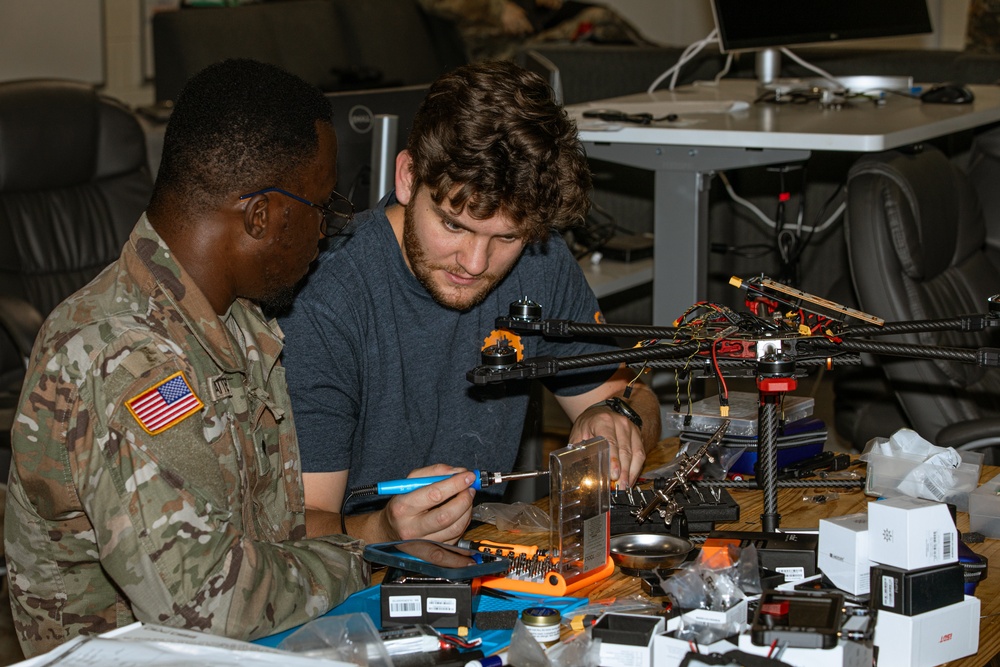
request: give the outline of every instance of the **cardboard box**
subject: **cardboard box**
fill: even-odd
[[[425,624],[433,627],[454,628],[461,626],[472,627],[471,585],[467,582],[382,582],[380,593],[382,628],[413,624]]]
[[[781,662],[796,667],[870,667],[873,663],[873,648],[860,642],[840,640],[837,646],[829,649],[788,648],[783,651],[780,658]],[[772,648],[753,645],[750,634],[741,634],[739,638],[739,649],[750,654],[765,656],[770,652]]]
[[[615,613],[604,613],[592,627],[592,638],[601,640],[599,657],[601,667],[652,667],[653,638],[664,631],[665,621],[661,616]]]
[[[653,667],[679,667],[691,649],[691,642],[686,639],[679,639],[675,637],[673,631],[656,635],[653,645]],[[737,645],[725,639],[711,644],[698,646],[699,652],[703,654],[719,653],[723,655],[729,651],[737,649]]]
[[[878,612],[874,643],[878,650],[878,667],[929,667],[977,653],[979,644],[980,600],[967,595],[962,602],[914,616],[907,616],[890,612]]]
[[[748,619],[748,602],[745,598],[725,611],[719,611],[704,609],[694,609],[682,612],[681,617],[683,623],[691,624],[712,625],[737,628],[737,632],[746,626]],[[682,622],[678,621],[677,626]]]
[[[820,519],[817,566],[836,587],[854,595],[867,595],[870,590],[870,573],[872,564],[868,556],[868,512],[863,512],[829,519]]]
[[[871,569],[871,579],[873,586],[870,602],[870,608],[911,616],[923,613],[960,602],[964,599],[964,566],[957,562],[951,564],[909,571],[884,565],[874,565]]]
[[[868,503],[869,546],[869,559],[877,563],[908,570],[915,570],[955,562],[958,558],[958,533],[948,508],[945,504],[909,497],[898,497]]]

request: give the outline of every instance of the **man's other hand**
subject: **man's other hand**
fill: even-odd
[[[611,478],[618,481],[620,487],[628,487],[633,485],[640,475],[645,459],[645,452],[640,429],[626,417],[601,404],[596,404],[586,409],[576,420],[569,436],[569,442],[576,442],[595,437],[603,437],[609,441],[611,452]]]

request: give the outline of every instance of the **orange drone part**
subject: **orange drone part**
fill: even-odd
[[[515,350],[517,354],[517,362],[523,361],[524,355],[524,348],[520,336],[508,330],[502,329],[498,329],[492,331],[484,340],[482,351],[496,345],[506,344]]]

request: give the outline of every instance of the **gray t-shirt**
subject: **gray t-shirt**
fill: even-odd
[[[461,312],[438,305],[408,269],[385,213],[386,203],[396,203],[391,195],[375,209],[359,214],[346,232],[320,258],[289,313],[279,320],[286,337],[283,357],[305,473],[350,470],[347,489],[407,476],[412,469],[436,463],[500,472],[512,470],[518,448],[529,398],[527,381],[475,386],[466,379],[466,373],[479,365],[483,341],[495,328],[495,317],[508,314],[510,304],[525,296],[541,305],[543,318],[593,322],[599,313],[597,302],[579,267],[562,239],[554,235],[544,244],[527,247],[513,270],[477,307]],[[521,335],[526,356],[570,356],[614,349],[613,341],[547,340],[537,335]],[[544,383],[558,394],[575,395],[597,387],[614,372],[613,366],[558,374]],[[377,508],[370,498],[348,502],[347,512]]]

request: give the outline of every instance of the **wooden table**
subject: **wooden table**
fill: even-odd
[[[976,655],[948,663],[949,666],[982,666],[1000,653],[1000,539],[987,539],[983,543],[969,545],[975,552],[988,558],[990,563],[989,576],[978,585],[976,594],[981,603],[980,637],[979,650]],[[822,504],[802,502],[804,491],[800,489],[781,489],[778,493],[778,510],[781,515],[780,527],[785,530],[800,529],[817,530],[819,519],[867,511],[867,504],[874,499],[864,495],[862,491],[840,491],[838,499]],[[740,521],[717,524],[716,529],[723,530],[760,531],[760,516],[763,512],[763,497],[760,491],[740,491],[729,489],[730,494],[741,505]],[[625,575],[616,568],[615,572],[607,579],[574,593],[594,600],[638,594],[642,595],[639,578]],[[487,539],[516,544],[534,544],[547,547],[548,537],[542,534],[520,534],[501,532],[491,525],[483,525],[470,530],[465,537],[472,540]],[[647,460],[647,469],[658,467],[674,457],[678,444],[674,437],[663,441]],[[987,481],[1000,473],[1000,467],[984,466],[979,483]],[[968,513],[960,512],[958,516],[958,531],[969,532]],[[537,504],[547,510],[547,499],[542,499]]]

